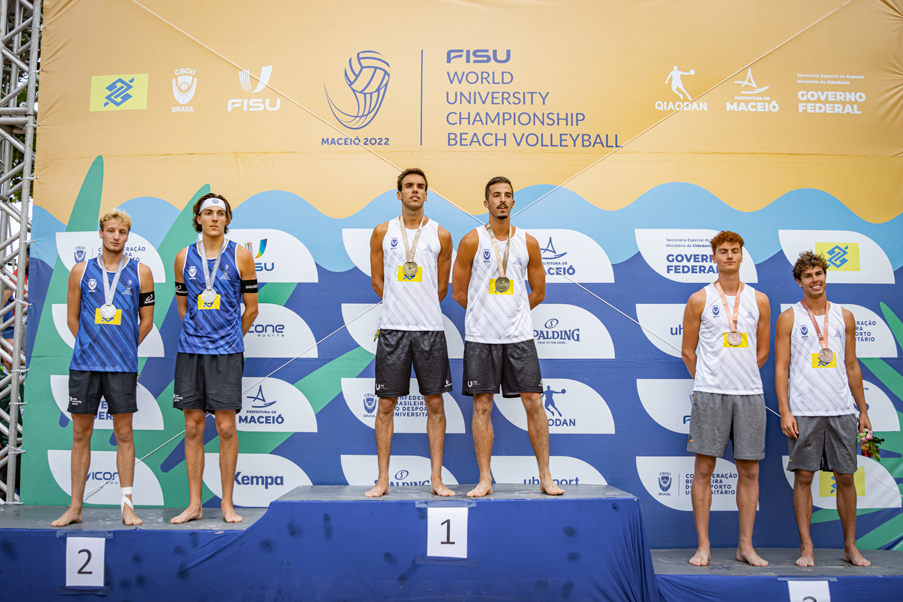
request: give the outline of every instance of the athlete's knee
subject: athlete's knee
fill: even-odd
[[[854,476],[853,474],[846,474],[842,473],[834,472],[834,476],[837,484],[838,489],[851,489],[855,487]]]
[[[90,442],[94,428],[94,416],[89,416],[83,419],[83,415],[73,415],[73,444],[75,445]]]
[[[711,478],[716,464],[716,458],[712,456],[697,455],[694,468],[694,483],[696,479],[703,479],[707,480]]]
[[[424,402],[428,412],[431,414],[444,415],[444,401],[442,395],[429,395],[424,397]]]
[[[131,425],[117,427],[115,431],[115,437],[118,445],[131,445],[133,442],[133,430]]]
[[[759,462],[754,460],[735,460],[738,471],[738,475],[741,480],[758,480],[759,472]]]
[[[391,398],[380,398],[378,404],[378,413],[385,415],[390,415],[394,413],[397,403],[397,397],[393,397]]]
[[[493,400],[492,396],[475,396],[473,402],[474,412],[474,416],[487,417],[491,415]]]
[[[220,439],[223,440],[231,440],[237,436],[237,432],[236,423],[234,419],[231,420],[218,417],[216,421],[217,432]]]
[[[809,471],[795,470],[794,473],[794,483],[799,486],[805,488],[811,487],[811,484],[814,477],[814,472]]]
[[[192,439],[203,436],[206,426],[206,416],[202,413],[200,417],[186,414],[185,427],[186,438]]]

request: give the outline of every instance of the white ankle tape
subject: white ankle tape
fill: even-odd
[[[122,493],[121,502],[121,510],[124,510],[124,508],[127,504],[130,508],[134,508],[132,501],[126,496],[132,494],[133,488],[131,487],[121,487],[121,495]]]

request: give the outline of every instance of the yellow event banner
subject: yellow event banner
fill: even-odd
[[[276,0],[257,12],[236,1],[146,0],[145,7],[125,0],[59,0],[46,3],[36,201],[62,221],[92,160],[105,156],[104,209],[141,194],[182,205],[201,179],[237,203],[263,190],[292,190],[330,217],[348,217],[391,186],[396,168],[417,164],[428,172],[433,189],[471,212],[482,212],[482,185],[502,172],[520,188],[535,184],[561,184],[611,152],[615,153],[568,183],[568,188],[600,208],[619,210],[656,185],[680,180],[702,186],[737,210],[757,211],[788,191],[808,186],[830,193],[865,220],[882,223],[900,213],[903,195],[903,111],[885,76],[903,62],[903,43],[890,4],[874,1],[844,2],[760,0],[742,3],[577,1],[538,3],[493,0],[471,5],[450,1],[397,0],[386,11],[361,0],[314,4]]]

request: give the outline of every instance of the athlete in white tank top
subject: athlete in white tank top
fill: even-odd
[[[551,495],[564,494],[550,475],[548,421],[541,397],[541,370],[533,339],[531,309],[543,301],[545,294],[545,273],[537,240],[510,223],[514,202],[513,186],[507,178],[497,176],[486,185],[484,205],[489,211],[489,223],[468,233],[460,242],[454,269],[453,298],[466,310],[465,323],[464,379],[468,381],[463,393],[473,396],[474,409],[472,429],[480,479],[476,487],[468,493],[468,497],[481,497],[492,494],[491,455],[494,438],[491,417],[494,393],[501,387],[504,395],[519,395],[525,407],[528,428],[538,466],[541,491]],[[522,376],[533,373],[538,383],[525,386]],[[482,372],[478,377],[468,376],[469,372]],[[505,383],[513,384],[508,394]],[[526,286],[528,281],[531,287],[528,295]],[[472,381],[477,389],[469,390]]]
[[[444,328],[438,293],[438,262],[441,248],[438,223],[428,218],[425,225],[419,230],[420,236],[413,257],[417,267],[416,272],[409,276],[404,273],[404,264],[408,261],[401,229],[401,217],[389,221],[382,243],[384,280],[383,289],[383,311],[380,322],[380,329],[415,331],[440,331]],[[405,230],[409,245],[413,245],[418,231],[417,227]]]
[[[828,264],[824,257],[808,251],[801,253],[793,268],[794,278],[803,291],[803,299],[782,313],[777,320],[775,346],[775,385],[780,410],[782,431],[789,439],[790,460],[797,459],[797,465],[787,465],[794,475],[793,505],[799,529],[801,554],[796,564],[803,567],[815,566],[814,549],[809,527],[812,509],[812,482],[819,465],[819,456],[833,463],[837,508],[844,536],[844,559],[856,566],[870,566],[856,547],[857,492],[854,477],[858,447],[852,428],[857,426],[860,433],[872,430],[865,399],[860,366],[856,354],[856,323],[851,311],[827,300],[826,285]],[[854,417],[858,406],[858,426]],[[837,471],[837,466],[844,466],[842,473]]]
[[[366,497],[379,497],[389,492],[389,467],[395,410],[399,396],[408,391],[410,373],[414,366],[427,414],[427,425],[431,462],[431,493],[442,496],[455,496],[454,492],[444,485],[441,476],[446,425],[442,391],[450,391],[452,386],[440,302],[447,295],[451,267],[452,241],[449,233],[424,215],[424,205],[427,200],[428,184],[424,173],[417,168],[404,170],[399,176],[397,197],[402,203],[402,215],[376,227],[371,237],[371,279],[374,290],[383,300],[376,358],[376,387],[379,398],[375,424],[378,464],[378,478],[375,486],[366,493]],[[438,380],[440,386],[431,390],[425,388]]]
[[[715,395],[710,405],[700,404],[694,407],[691,429],[697,436],[726,443],[728,433],[733,432],[739,440],[759,438],[764,449],[765,412],[763,392],[759,370],[769,356],[770,308],[767,296],[741,282],[739,274],[743,256],[743,240],[737,233],[724,231],[712,239],[713,259],[718,271],[718,281],[691,295],[683,319],[682,357],[694,381],[694,393]],[[739,478],[736,498],[740,523],[737,559],[755,566],[767,566],[767,562],[758,556],[751,543],[758,501],[758,460],[735,458]],[[697,452],[691,494],[699,547],[689,563],[704,567],[711,558],[708,521],[711,504],[711,477],[718,458]]]
[[[465,340],[491,344],[520,342],[533,339],[533,326],[526,284],[529,259],[525,232],[519,228],[515,230],[510,246],[506,274],[511,286],[503,292],[498,291],[495,285],[500,273],[491,237],[485,227],[475,229],[478,239],[478,247],[472,265],[470,282],[467,291],[468,300],[465,319]],[[499,240],[502,253],[504,244]]]

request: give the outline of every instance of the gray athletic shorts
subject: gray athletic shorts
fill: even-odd
[[[858,419],[855,414],[835,416],[795,416],[799,432],[798,439],[788,438],[790,460],[787,470],[821,471],[836,472],[842,474],[851,474],[857,471],[857,447]]]
[[[445,335],[445,331],[417,331],[383,330],[379,331],[375,368],[375,394],[379,397],[394,398],[408,395],[410,391],[410,378],[412,365],[417,378],[420,395],[435,395],[449,392],[453,389]]]
[[[239,413],[242,407],[241,388],[244,359],[242,353],[210,355],[178,352],[175,367],[173,407],[180,410],[197,409],[213,412],[221,410],[234,410]]]
[[[534,339],[514,343],[492,344],[465,341],[462,395],[469,396],[486,393],[498,394],[500,385],[503,398],[518,398],[520,393],[533,392],[539,393],[543,392],[540,365]]]
[[[693,395],[689,439],[686,451],[709,456],[722,457],[729,439],[733,444],[733,458],[743,460],[762,460],[765,456],[765,439],[766,413],[763,394],[749,395],[732,395],[695,391]]]

